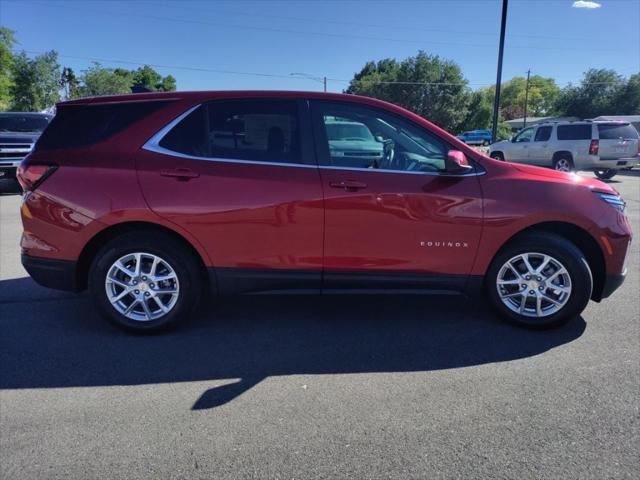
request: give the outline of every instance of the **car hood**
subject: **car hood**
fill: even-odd
[[[377,142],[349,141],[351,140],[332,140],[328,142],[331,149],[340,150],[359,150],[377,152],[383,152],[383,145]]]
[[[619,194],[616,190],[607,184],[597,179],[580,175],[574,173],[562,172],[546,168],[520,164],[508,164],[519,171],[531,175],[552,179],[560,183],[564,183],[572,185],[578,185],[595,190],[608,193]]]
[[[491,148],[495,148],[497,146],[505,145],[511,143],[509,140],[500,140],[502,141],[494,142],[491,146]]]
[[[0,141],[7,143],[34,143],[39,137],[42,133],[30,133],[8,132],[0,132]]]

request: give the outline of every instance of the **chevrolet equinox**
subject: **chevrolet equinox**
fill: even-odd
[[[428,121],[393,104],[354,95],[289,92],[242,92],[155,93],[80,99],[58,104],[57,114],[19,168],[18,175],[24,194],[21,212],[24,229],[21,241],[23,265],[36,282],[48,287],[76,291],[88,290],[100,313],[117,325],[135,331],[156,331],[187,318],[205,292],[220,295],[247,293],[441,292],[480,293],[506,319],[521,325],[543,328],[557,325],[580,314],[590,300],[598,301],[610,295],[623,281],[631,230],[624,212],[625,203],[613,188],[595,179],[526,165],[507,163],[484,156]]]

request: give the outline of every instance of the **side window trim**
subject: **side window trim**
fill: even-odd
[[[313,147],[313,139],[310,133],[310,115],[307,100],[296,100],[298,119],[300,125],[301,161],[297,162],[268,162],[257,160],[234,159],[219,157],[208,157],[186,154],[160,146],[160,143],[167,134],[183,120],[196,110],[201,107],[205,109],[205,114],[206,122],[208,122],[208,109],[211,102],[207,102],[194,105],[174,119],[152,136],[141,148],[148,151],[174,157],[195,160],[239,164],[252,164],[266,166],[278,166],[308,168],[318,169],[317,159]],[[308,163],[303,163],[306,158],[310,159]],[[265,101],[271,99],[265,97]]]

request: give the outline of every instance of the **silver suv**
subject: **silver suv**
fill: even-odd
[[[489,149],[489,155],[494,158],[508,161],[549,167],[562,171],[588,170],[594,171],[597,177],[603,179],[610,179],[621,169],[635,166],[640,160],[638,133],[634,126],[627,122],[610,122],[580,121],[582,122],[563,122],[547,123],[525,128],[509,140],[493,143]]]

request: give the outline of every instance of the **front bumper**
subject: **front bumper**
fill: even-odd
[[[75,292],[80,290],[77,275],[77,262],[73,261],[44,258],[31,256],[22,254],[21,259],[23,266],[36,283],[49,288]]]
[[[606,298],[613,294],[615,290],[619,288],[625,280],[627,271],[626,272],[626,268],[621,274],[611,275],[607,275],[605,279],[601,296],[601,300],[602,299]]]

